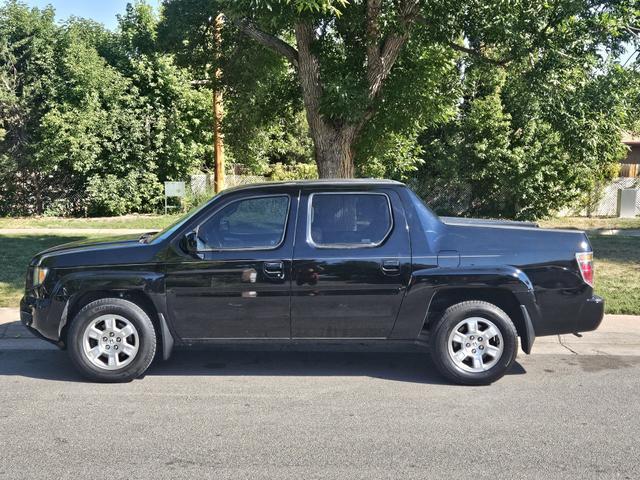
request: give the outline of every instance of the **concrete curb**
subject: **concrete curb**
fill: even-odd
[[[584,333],[581,338],[571,335],[561,335],[537,338],[533,348],[533,354],[576,355],[599,355],[640,356],[640,316],[624,315],[606,315],[599,329],[593,332]],[[58,348],[32,335],[19,321],[19,308],[0,308],[0,350],[48,350]]]

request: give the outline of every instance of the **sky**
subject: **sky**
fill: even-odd
[[[31,6],[42,8],[48,5],[52,5],[55,9],[56,13],[56,19],[60,21],[64,20],[73,15],[78,17],[89,18],[104,24],[108,29],[115,29],[117,25],[116,13],[122,14],[125,10],[126,4],[133,0],[30,0],[26,0],[26,3]],[[159,0],[149,0],[148,3],[155,5],[159,4]]]

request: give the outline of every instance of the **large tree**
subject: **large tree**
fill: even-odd
[[[483,48],[484,54],[471,53],[460,60],[459,73],[461,95],[456,114],[449,121],[423,131],[420,138],[425,161],[416,177],[418,186],[435,208],[443,213],[529,219],[550,215],[567,206],[583,207],[596,200],[601,189],[617,172],[624,150],[621,140],[622,131],[633,124],[633,95],[636,74],[625,59],[624,49],[637,41],[634,31],[638,22],[637,6],[620,2],[599,5],[588,11],[582,2],[566,2],[548,5],[549,12],[542,10],[543,26],[534,28],[516,22],[511,30],[514,39],[491,51]],[[467,33],[467,46],[483,44],[470,40],[478,34]],[[526,31],[533,31],[529,40]],[[531,23],[538,22],[532,14]]]
[[[356,2],[244,2],[196,0],[166,0],[163,5],[163,21],[160,30],[166,45],[203,77],[213,81],[212,71],[217,67],[213,47],[213,20],[218,12],[225,12],[227,20],[224,32],[221,82],[227,90],[228,111],[238,118],[238,111],[244,111],[243,118],[296,118],[295,111],[303,105],[320,177],[350,177],[355,175],[354,155],[367,127],[380,111],[394,115],[395,128],[377,128],[368,131],[390,144],[396,130],[414,130],[424,118],[441,119],[454,99],[441,80],[453,71],[455,56],[445,55],[443,47],[426,44],[417,38],[411,43],[410,32],[417,26],[420,10],[419,1],[402,1],[396,6],[380,1],[366,5]],[[405,60],[403,70],[397,70],[393,92],[383,99],[383,88],[407,43],[413,55]],[[233,134],[246,128],[246,123],[229,125],[235,118],[227,120],[227,130]],[[408,111],[416,113],[413,117],[399,115],[392,107],[408,106]],[[424,82],[411,88],[411,80]],[[404,95],[409,89],[413,93],[408,97]]]
[[[206,21],[216,12],[224,12],[236,31],[284,58],[293,70],[302,96],[321,177],[349,177],[355,174],[354,153],[370,123],[384,123],[385,119],[376,118],[383,112],[392,121],[403,112],[390,111],[385,105],[389,94],[413,99],[416,85],[399,79],[420,78],[421,58],[436,55],[444,49],[449,51],[449,60],[455,60],[457,54],[471,57],[503,69],[524,61],[541,68],[549,53],[580,61],[588,54],[600,48],[620,50],[622,42],[629,39],[637,25],[637,6],[633,0],[605,1],[583,0],[523,0],[512,2],[496,0],[442,0],[430,1],[408,0],[261,0],[221,1],[165,0],[164,5],[168,26],[174,22],[178,11],[193,20],[200,14],[200,22],[191,23],[191,40],[206,31]],[[392,81],[395,91],[390,93],[386,87]],[[432,95],[438,95],[438,88],[433,88]],[[194,48],[196,56],[203,49]]]

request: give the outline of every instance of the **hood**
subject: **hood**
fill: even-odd
[[[130,234],[121,236],[113,236],[76,241],[67,243],[50,248],[37,254],[31,261],[31,265],[43,265],[49,267],[70,267],[96,265],[118,265],[134,263],[141,263],[150,261],[155,251],[150,244],[139,242],[140,234]]]
[[[100,250],[106,248],[110,248],[137,243],[139,242],[140,234],[128,234],[130,235],[112,236],[108,236],[75,241],[66,243],[52,247],[39,253],[38,256],[42,256],[55,253],[67,252],[71,250],[76,251],[81,251]]]

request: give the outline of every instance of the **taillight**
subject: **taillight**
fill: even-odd
[[[594,277],[593,256],[593,252],[583,252],[579,253],[576,253],[576,258],[582,277],[585,282],[591,286],[595,285],[594,284]]]

